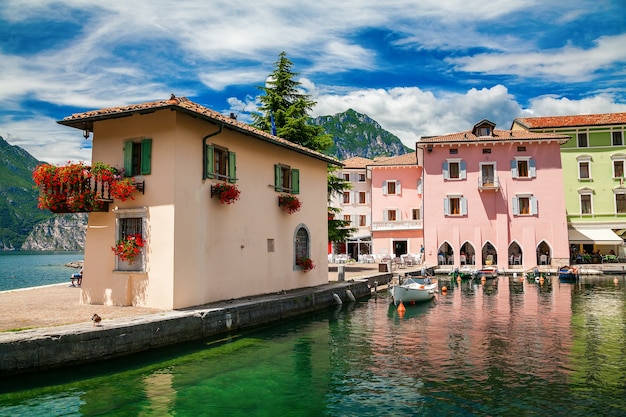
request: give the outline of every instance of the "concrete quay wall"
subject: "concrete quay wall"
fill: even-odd
[[[42,328],[0,334],[0,375],[18,374],[65,367],[119,357],[178,343],[206,338],[237,330],[270,323],[323,309],[338,304],[335,294],[345,303],[351,302],[348,289],[357,300],[372,294],[371,278],[347,282],[337,282],[326,285],[282,293],[221,302],[199,307],[113,320],[98,328],[82,324]],[[376,279],[385,282],[390,278],[389,274]]]

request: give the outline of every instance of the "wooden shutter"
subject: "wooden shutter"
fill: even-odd
[[[214,146],[212,145],[207,145],[206,148],[206,155],[205,168],[206,178],[214,178]]]
[[[449,169],[448,162],[446,161],[443,162],[442,170],[443,178],[445,179],[449,179]]]
[[[516,178],[518,177],[517,164],[517,160],[513,159],[515,160],[511,160],[511,174],[512,178]]]
[[[132,160],[133,142],[131,141],[127,141],[125,142],[124,143],[124,176],[129,177],[133,175],[132,168]]]
[[[450,203],[448,198],[444,198],[443,200],[444,208],[444,215],[448,216],[449,214],[450,216]]]
[[[237,179],[236,176],[236,153],[234,152],[229,152],[228,155],[229,159],[228,166],[228,182],[233,183],[235,183]]]
[[[536,177],[536,164],[534,159],[532,157],[529,161],[529,177],[534,178]]]
[[[537,198],[533,196],[534,197],[530,197],[530,214],[534,215],[538,214],[538,205]]]
[[[383,195],[387,195],[388,193],[387,181],[383,181],[382,186]]]
[[[461,215],[467,215],[467,199],[465,198],[460,198],[460,209]]]
[[[274,167],[275,181],[275,191],[279,192],[282,191],[282,170],[280,165],[275,163]]]
[[[513,214],[515,215],[519,215],[519,202],[517,197],[513,197],[512,200],[512,206]]]
[[[465,161],[461,161],[459,164],[460,168],[459,178],[462,179],[466,179],[466,163]]]
[[[141,141],[141,151],[140,174],[142,175],[146,175],[151,173],[151,151],[152,139],[145,139]]]
[[[291,169],[291,180],[292,184],[291,185],[292,193],[295,194],[299,194],[299,169]]]
[[[396,195],[401,195],[402,192],[401,183],[398,179],[396,182]]]

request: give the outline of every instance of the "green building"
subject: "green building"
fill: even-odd
[[[624,172],[626,168],[626,113],[520,118],[514,119],[511,130],[525,129],[534,132],[564,134],[570,136],[570,140],[561,146],[561,163],[564,182],[570,249],[573,261],[604,262],[616,260],[612,257],[613,252],[620,258],[626,258],[622,236],[626,237],[626,184],[624,184]],[[601,259],[591,254],[598,253],[605,256]]]

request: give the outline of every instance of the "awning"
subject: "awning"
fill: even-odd
[[[583,229],[569,228],[568,233],[569,243],[580,244],[612,245],[622,245],[625,241],[610,229]]]

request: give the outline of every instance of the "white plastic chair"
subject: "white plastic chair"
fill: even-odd
[[[541,255],[540,256],[540,265],[547,265],[547,255],[543,254]]]

